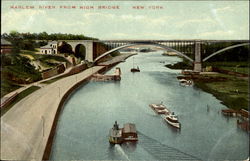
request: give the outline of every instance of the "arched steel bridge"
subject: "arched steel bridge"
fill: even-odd
[[[218,54],[230,49],[243,46],[248,46],[250,45],[249,40],[103,40],[99,41],[96,42],[106,43],[105,44],[109,47],[107,52],[106,52],[99,56],[94,59],[94,63],[95,62],[99,60],[105,56],[115,51],[125,48],[138,45],[153,45],[169,51],[173,51],[177,53],[178,55],[183,57],[185,58],[194,64],[194,71],[201,71],[202,63],[203,62]],[[238,43],[219,50],[202,59],[202,55],[203,51],[202,46],[205,45],[210,45],[216,43],[224,43],[222,42]],[[195,56],[192,58],[186,55],[191,55]]]
[[[197,39],[191,40],[185,40],[179,39],[181,40],[57,40],[60,42],[65,41],[72,46],[73,51],[76,51],[76,48],[80,45],[84,45],[86,52],[86,60],[96,63],[96,62],[112,52],[128,47],[139,45],[154,45],[169,51],[175,51],[178,55],[183,57],[193,63],[194,67],[194,71],[201,71],[202,67],[202,62],[206,61],[212,57],[227,50],[243,46],[250,46],[249,40],[201,40]],[[229,43],[229,45],[213,53],[205,53],[210,56],[208,56],[202,59],[204,52],[203,45],[212,45],[218,43]],[[107,48],[106,51],[100,51],[96,48],[98,48],[98,43],[106,44]]]

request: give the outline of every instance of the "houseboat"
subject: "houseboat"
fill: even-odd
[[[181,124],[179,123],[177,115],[173,114],[175,113],[173,112],[170,114],[166,115],[166,117],[164,117],[164,119],[167,123],[176,128],[181,128]]]
[[[170,114],[170,110],[166,108],[166,106],[161,103],[162,104],[151,104],[149,105],[153,110],[156,114]]]
[[[135,124],[129,123],[124,124],[124,126],[123,128],[119,128],[119,124],[118,126],[117,121],[115,121],[115,125],[114,123],[113,128],[110,129],[109,134],[109,140],[110,144],[121,144],[127,142],[134,142],[138,141],[138,137],[136,129]]]

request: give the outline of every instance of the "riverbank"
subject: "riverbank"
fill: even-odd
[[[63,78],[57,81],[47,85],[45,85],[40,89],[31,94],[24,98],[13,106],[10,110],[1,117],[1,160],[41,160],[48,159],[56,127],[56,124],[60,114],[61,108],[63,107],[64,103],[73,91],[83,83],[88,80],[91,75],[98,72],[105,72],[108,68],[104,66],[95,66],[80,73]],[[108,64],[111,66],[116,62]]]
[[[207,75],[205,74],[199,76],[199,79],[194,80],[194,82],[195,86],[201,89],[206,92],[213,94],[216,98],[222,101],[222,104],[226,105],[229,108],[236,110],[244,109],[248,110],[249,95],[248,86],[248,81],[243,79],[238,78],[233,76],[222,74]]]
[[[68,92],[73,87],[78,84],[85,80],[94,73],[95,73],[105,67],[101,66],[97,66],[90,69],[88,69],[78,74],[70,76],[43,87],[23,99],[17,103],[6,113],[1,117],[1,160],[42,160],[45,149],[48,142],[53,123],[61,101]]]
[[[78,83],[73,86],[64,94],[60,102],[56,113],[55,116],[50,134],[47,142],[45,150],[43,154],[42,160],[49,160],[50,158],[51,149],[53,144],[54,136],[56,132],[57,123],[60,116],[61,111],[62,112],[64,104],[66,103],[70,96],[76,89],[89,81],[91,76],[86,79],[85,79]],[[102,63],[104,64],[100,66],[104,67],[96,72],[94,73],[104,73],[111,69],[112,67],[121,62],[124,62],[127,58],[137,54],[132,53],[129,53],[121,55],[115,57],[111,60]],[[101,65],[99,64],[98,64],[99,66]],[[92,75],[94,74],[93,72]]]
[[[218,99],[222,101],[222,104],[226,105],[229,108],[237,110],[244,109],[248,110],[249,94],[248,88],[248,84],[249,78],[245,77],[239,77],[232,75],[217,73],[208,74],[204,74],[196,75],[195,78],[191,78],[194,82],[195,87],[199,88],[206,92],[210,93],[216,97]],[[171,69],[186,69],[186,67],[191,70],[191,67],[182,62],[179,62],[179,63],[171,65],[167,65],[165,66]],[[188,74],[187,77],[189,77]]]

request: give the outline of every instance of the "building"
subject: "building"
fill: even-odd
[[[58,50],[57,52],[58,48],[58,43],[55,41],[51,41],[53,42],[49,42],[47,45],[40,47],[40,50],[41,54],[57,54]]]
[[[11,53],[12,51],[13,46],[12,45],[10,42],[4,39],[1,39],[1,54]]]

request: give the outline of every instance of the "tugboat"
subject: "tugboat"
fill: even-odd
[[[181,124],[179,123],[177,115],[174,114],[174,112],[170,113],[172,114],[166,115],[166,117],[164,119],[166,122],[176,128],[180,129],[181,128]]]
[[[131,72],[140,72],[140,70],[138,66],[136,67],[138,68],[134,68],[134,57],[133,60],[133,68],[131,68]]]
[[[117,121],[115,121],[115,125],[114,123],[113,128],[110,129],[109,134],[109,142],[113,144],[121,144],[123,142],[122,133],[122,129],[120,129],[118,123],[117,125]]]
[[[121,144],[125,142],[134,142],[138,141],[138,137],[136,129],[135,124],[129,123],[124,124],[124,126],[123,128],[119,128],[119,124],[118,126],[117,121],[115,121],[115,125],[114,123],[113,128],[110,129],[109,134],[109,140],[110,144]]]
[[[166,108],[166,106],[162,104],[162,101],[161,104],[151,104],[149,105],[153,110],[156,114],[170,114],[170,110]]]

